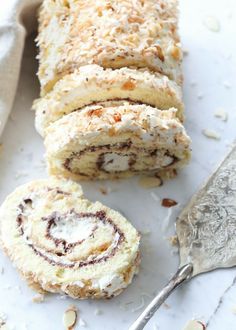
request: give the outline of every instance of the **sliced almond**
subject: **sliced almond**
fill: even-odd
[[[156,177],[148,176],[144,176],[139,179],[139,185],[142,187],[147,189],[152,188],[158,187],[162,185],[163,184],[162,180],[158,177],[154,176]]]
[[[36,295],[32,298],[32,302],[36,303],[40,303],[44,301],[45,297],[43,294],[37,294],[39,295]]]
[[[71,330],[71,329],[76,323],[77,319],[77,315],[76,308],[72,306],[73,307],[68,308],[65,312],[63,316],[63,324],[65,328],[65,329],[70,330]]]
[[[183,330],[204,330],[206,329],[205,325],[201,322],[196,320],[190,320],[185,326]]]
[[[216,130],[208,129],[203,129],[202,133],[207,137],[211,139],[220,140],[221,138],[220,134],[215,131]]]
[[[160,204],[164,207],[165,207],[169,208],[177,205],[178,204],[175,200],[168,198],[164,198],[163,200],[162,198],[162,203]]]

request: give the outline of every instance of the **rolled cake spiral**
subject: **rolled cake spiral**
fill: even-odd
[[[40,49],[39,56],[40,67],[38,73],[42,88],[42,96],[51,90],[56,82],[69,73],[82,66],[89,64],[97,64],[105,68],[138,67],[144,67],[167,76],[179,84],[182,82],[181,65],[182,55],[177,28],[178,24],[178,13],[177,8],[178,0],[137,0],[133,1],[127,0],[101,0],[97,1],[91,0],[84,1],[78,0],[44,0],[39,15],[39,34],[37,40]]]
[[[105,69],[97,65],[88,65],[80,68],[78,71],[66,76],[55,85],[54,89],[43,98],[36,101],[34,105],[36,112],[36,129],[42,135],[44,135],[45,128],[51,123],[55,121],[64,115],[90,104],[102,101],[121,99],[126,99],[137,102],[151,105],[160,109],[167,109],[174,107],[178,109],[178,116],[183,120],[183,113],[182,92],[179,86],[168,78],[157,73],[151,73],[144,69],[135,69],[123,68],[115,70]]]
[[[167,172],[180,167],[187,163],[190,157],[190,140],[176,115],[176,109],[162,111],[149,106],[133,104],[128,102],[114,101],[86,107],[80,111],[76,111],[64,116],[50,125],[46,131],[45,145],[46,149],[46,157],[50,174],[63,176],[74,179],[98,179],[127,177],[136,173],[151,171]]]
[[[65,293],[74,298],[85,298],[89,297],[96,298],[111,297],[120,293],[131,281],[138,269],[139,261],[139,234],[123,216],[97,202],[92,203],[83,198],[80,186],[70,181],[51,179],[33,181],[18,188],[10,195],[6,199],[0,208],[1,240],[2,247],[31,287],[39,291],[44,291]]]

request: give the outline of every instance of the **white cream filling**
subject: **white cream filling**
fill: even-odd
[[[129,170],[129,163],[130,157],[127,155],[120,155],[116,153],[112,153],[112,152],[104,155],[104,162],[102,166],[103,169],[108,172],[125,171]]]
[[[57,239],[62,239],[68,242],[69,243],[74,243],[83,240],[87,239],[92,233],[95,227],[99,225],[99,223],[94,221],[96,220],[95,219],[91,217],[82,218],[80,219],[73,214],[68,214],[68,216],[56,219],[55,224],[52,228],[51,226],[50,232],[51,236],[52,236]]]
[[[165,167],[169,165],[173,162],[173,157],[166,155],[162,156],[164,155],[159,155],[157,154],[156,162],[154,167],[156,168],[159,167]]]
[[[96,289],[98,289],[102,291],[105,291],[109,294],[107,295],[111,295],[118,290],[119,290],[126,287],[127,285],[123,278],[120,274],[110,274],[112,275],[107,275],[99,279],[95,280],[92,281],[92,287]]]

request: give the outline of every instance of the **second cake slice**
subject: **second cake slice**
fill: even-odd
[[[46,157],[50,174],[57,175],[79,180],[84,179],[101,179],[126,177],[141,172],[155,171],[156,172],[167,173],[181,167],[188,162],[190,155],[190,140],[185,131],[184,127],[176,116],[177,110],[173,108],[163,111],[149,106],[132,103],[125,101],[112,101],[89,106],[64,116],[50,125],[46,131],[45,143],[46,149]]]

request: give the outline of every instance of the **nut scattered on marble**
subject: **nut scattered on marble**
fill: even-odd
[[[218,19],[216,17],[212,16],[208,16],[203,19],[203,23],[207,29],[213,32],[219,32],[221,27],[220,28],[220,23]]]
[[[177,235],[172,235],[174,236],[171,236],[167,238],[171,245],[174,246],[178,246],[178,244],[179,244]]]
[[[162,185],[163,183],[162,179],[160,177],[154,176],[144,176],[139,179],[139,185],[144,188],[146,189],[158,187]]]
[[[195,320],[190,320],[185,326],[183,330],[205,330],[206,328],[206,327],[201,321]]]
[[[99,190],[103,195],[107,195],[108,193],[107,188],[102,186],[100,188],[99,186]]]
[[[168,198],[164,198],[163,200],[162,198],[162,203],[160,204],[164,207],[165,207],[169,208],[174,206],[178,204],[175,200]]]
[[[219,108],[215,111],[214,116],[216,117],[220,119],[221,119],[221,120],[226,122],[228,119],[228,114],[225,109],[221,108]]]
[[[3,327],[6,323],[7,317],[5,313],[1,312],[0,313],[0,329],[2,329],[2,325]]]
[[[66,330],[72,330],[72,328],[76,323],[77,319],[77,315],[76,308],[75,306],[71,306],[64,312],[63,319],[63,324]]]
[[[206,137],[211,139],[220,140],[221,138],[220,134],[215,131],[216,130],[208,129],[203,129],[202,132]]]
[[[236,305],[231,308],[231,312],[236,315]]]
[[[39,294],[35,295],[32,299],[32,302],[36,303],[40,303],[44,301],[45,297],[43,294]]]

